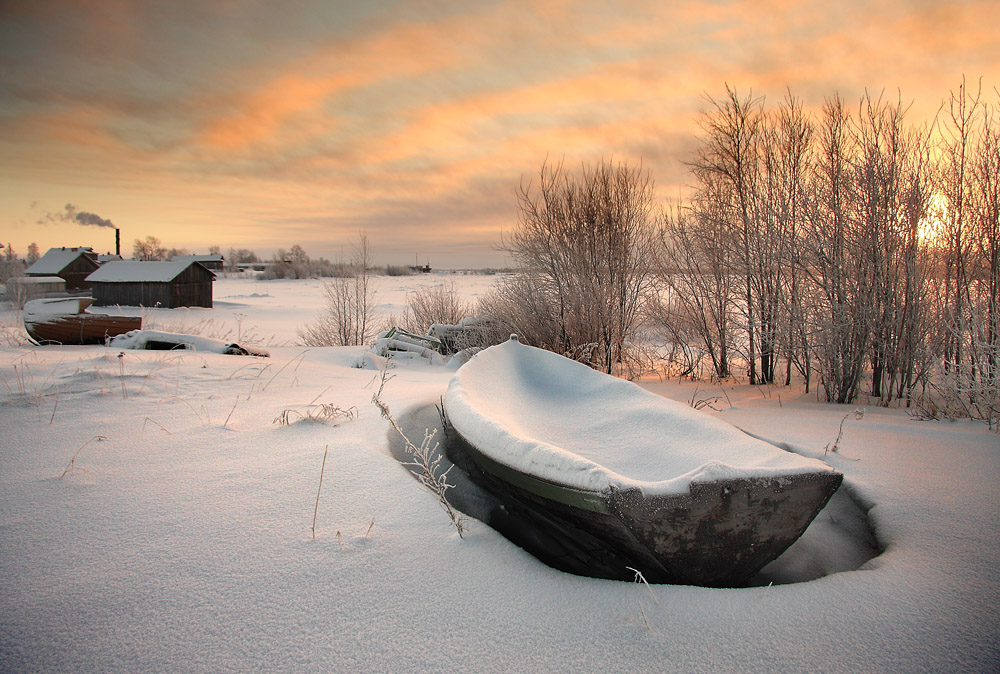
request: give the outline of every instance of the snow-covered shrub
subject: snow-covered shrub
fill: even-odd
[[[462,299],[453,281],[416,290],[407,294],[407,305],[402,314],[389,316],[388,322],[393,326],[399,327],[416,334],[424,334],[433,324],[457,324],[464,318],[474,315],[475,310],[472,304]]]

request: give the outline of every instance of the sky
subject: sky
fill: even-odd
[[[608,159],[642,165],[652,173],[661,200],[684,194],[701,113],[730,86],[775,103],[789,91],[815,110],[833,93],[855,102],[867,91],[911,102],[909,121],[927,123],[964,76],[992,98],[1000,81],[1000,4],[995,0],[940,2],[889,0],[818,2],[776,0],[608,2],[581,0],[414,1],[370,0],[0,0],[0,241],[22,255],[32,241],[40,247],[88,245],[102,253],[114,249],[114,227],[119,227],[126,256],[135,240],[155,235],[165,246],[205,253],[210,245],[251,249],[264,256],[299,243],[312,257],[347,257],[362,231],[368,234],[376,264],[428,263],[439,268],[502,266],[508,261],[496,246],[517,221],[516,192],[548,160],[571,168]]]

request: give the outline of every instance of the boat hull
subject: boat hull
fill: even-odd
[[[456,428],[450,428],[451,459],[464,468],[475,482],[498,498],[516,521],[545,532],[545,556],[556,568],[598,577],[632,580],[637,569],[648,582],[733,587],[742,585],[797,540],[840,485],[843,476],[836,472],[731,479],[692,483],[687,494],[647,496],[637,488],[603,493],[570,488],[499,464],[470,443]],[[528,548],[537,536],[527,536]]]
[[[25,329],[34,340],[41,344],[60,344],[71,345],[104,344],[108,338],[141,328],[141,317],[117,316],[81,313],[48,317],[43,321],[24,321]]]

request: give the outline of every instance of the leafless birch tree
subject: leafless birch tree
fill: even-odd
[[[518,263],[523,278],[498,288],[500,296],[488,302],[500,323],[520,322],[528,343],[562,353],[609,373],[620,363],[629,338],[637,324],[651,278],[651,259],[655,237],[653,180],[646,170],[604,161],[593,167],[584,166],[579,175],[571,175],[560,165],[543,165],[536,183],[522,184],[518,196],[519,225],[503,239],[502,247]],[[528,316],[522,311],[502,313],[513,305],[503,299],[503,294],[530,302],[538,313]]]
[[[353,252],[351,264],[352,273],[350,277],[334,278],[325,282],[323,288],[326,297],[324,310],[314,323],[308,325],[298,331],[300,338],[304,344],[311,346],[340,346],[365,344],[372,338],[377,330],[373,320],[374,291],[369,271],[371,264],[371,251],[367,234],[362,232]]]
[[[981,86],[972,94],[964,80],[956,92],[952,92],[943,121],[939,120],[943,161],[938,183],[945,200],[943,251],[944,318],[946,331],[945,366],[939,390],[960,413],[993,421],[1000,413],[1000,373],[996,370],[1000,351],[1000,326],[998,288],[1000,284],[998,214],[1000,207],[997,182],[1000,165],[1000,106],[982,101]]]
[[[849,206],[853,203],[854,183],[851,167],[852,145],[850,129],[851,117],[839,95],[825,101],[817,134],[818,142],[817,158],[812,173],[812,193],[805,223],[805,244],[802,251],[802,268],[810,282],[810,317],[813,348],[820,373],[820,382],[828,402],[847,403],[854,400],[860,387],[869,345],[866,316],[868,302],[856,237],[849,218]]]
[[[759,184],[759,157],[762,139],[761,123],[763,100],[749,95],[743,98],[728,84],[724,100],[708,99],[712,107],[702,118],[703,138],[690,167],[699,186],[713,186],[728,235],[718,243],[731,245],[731,258],[741,279],[743,297],[739,305],[745,316],[746,357],[750,384],[760,383],[757,371],[758,328],[757,297],[754,291],[754,270],[758,264],[754,252],[755,235],[760,223]]]
[[[687,352],[691,349],[702,349],[711,360],[715,377],[722,379],[730,376],[737,299],[727,247],[719,244],[727,234],[721,214],[716,212],[719,203],[706,188],[700,195],[706,201],[690,208],[680,206],[665,212],[657,265],[660,290],[650,306],[656,322],[666,327],[675,344]],[[696,364],[696,359],[689,357],[687,371]]]

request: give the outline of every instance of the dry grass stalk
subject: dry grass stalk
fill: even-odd
[[[124,375],[124,352],[119,352],[117,356],[119,363],[119,372],[121,387],[123,395],[123,398],[127,399],[128,397],[125,384]]]
[[[266,390],[267,388],[281,372],[291,364],[297,360],[301,361],[309,350],[307,349],[294,358],[290,360],[283,365],[278,370],[264,385],[260,387],[260,391]]]
[[[73,455],[60,477],[62,479],[70,472],[74,469],[75,464],[75,460],[82,450],[94,440],[101,441],[105,441],[107,438],[101,435],[96,435],[85,442]]]
[[[321,472],[314,509],[314,516],[312,524],[312,538],[315,539],[316,522],[318,511],[318,507],[325,469],[325,465],[328,452],[328,445],[325,445],[324,455],[321,467]],[[339,530],[338,535],[339,537]]]
[[[140,436],[144,432],[147,422],[154,424],[158,427],[164,432],[168,434],[172,434],[168,430],[159,423],[147,416],[144,420],[140,433]]]
[[[648,631],[652,631],[641,602],[637,600],[638,605],[643,619],[646,627]]]
[[[344,409],[330,403],[320,405],[318,409],[303,413],[290,408],[283,410],[281,414],[273,420],[273,423],[283,426],[288,426],[297,421],[316,422],[323,423],[330,421],[353,420],[357,415],[357,409],[353,407]],[[298,419],[293,419],[293,415],[297,415]]]
[[[464,538],[464,533],[466,528],[465,521],[451,506],[446,496],[446,491],[454,486],[447,482],[447,475],[451,468],[440,472],[441,453],[436,452],[440,443],[431,444],[438,430],[425,430],[425,435],[420,447],[413,444],[404,433],[392,415],[387,405],[381,398],[385,384],[391,378],[388,374],[388,368],[380,370],[380,385],[377,392],[372,395],[372,403],[379,409],[381,416],[387,420],[403,441],[408,452],[415,460],[403,464],[417,469],[416,476],[419,482],[434,495],[458,532],[460,538]]]
[[[239,395],[237,395],[234,404],[226,418],[222,428],[226,428],[229,421],[238,403],[239,399]]]
[[[839,445],[843,437],[845,422],[852,413],[849,413],[844,415],[840,423],[838,435],[833,443],[828,443],[824,448],[824,457],[829,453],[837,453],[843,456],[839,451]],[[857,408],[853,413],[857,421],[863,419],[865,412],[864,408]],[[849,457],[843,457],[855,462],[860,459],[853,459]]]
[[[838,453],[839,449],[839,444],[841,441],[843,436],[844,424],[850,415],[850,413],[844,415],[840,423],[838,435],[831,445],[829,442],[824,448],[824,455],[827,455],[829,452]]]
[[[644,576],[641,571],[632,567],[625,567],[634,573],[634,577],[633,582],[637,583],[641,582],[645,585],[651,596],[655,604],[659,605],[659,603],[649,584],[646,580]]]

